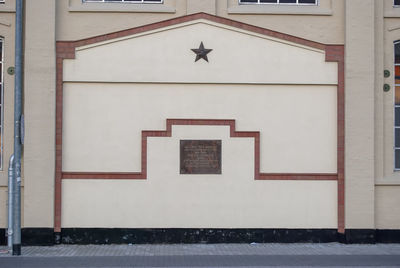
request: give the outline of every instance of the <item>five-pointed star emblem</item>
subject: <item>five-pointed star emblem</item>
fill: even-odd
[[[199,59],[203,59],[208,62],[207,54],[213,50],[211,49],[205,49],[203,43],[202,41],[198,49],[190,49],[196,54],[196,58],[195,61],[196,63]]]

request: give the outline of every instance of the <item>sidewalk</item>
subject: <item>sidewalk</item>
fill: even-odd
[[[44,246],[32,246],[22,247],[22,256],[33,257],[46,257],[93,256],[160,256],[211,255],[220,256],[243,255],[400,255],[400,244],[373,244],[361,245],[353,244],[349,245],[337,243],[323,243],[319,244],[313,243],[291,244],[281,244],[277,243],[265,244],[251,243],[253,244],[168,244],[156,245],[152,244],[124,245],[66,245]],[[6,257],[11,255],[6,253],[7,247],[0,246],[0,257]]]
[[[189,244],[141,245],[61,245],[46,247],[33,246],[22,248],[22,256],[13,256],[6,252],[6,247],[0,247],[0,267],[53,267],[182,267],[296,267],[400,267],[400,244],[390,244],[348,245],[336,243],[316,244]]]

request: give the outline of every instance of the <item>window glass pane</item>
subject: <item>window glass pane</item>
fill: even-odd
[[[395,45],[395,63],[400,63],[400,43],[396,44]]]
[[[2,142],[2,129],[0,126],[0,144],[1,148],[0,146],[1,150],[0,148],[1,152],[2,152],[3,145]],[[1,153],[0,156],[0,163],[2,163],[3,154]],[[2,164],[1,167],[2,169]]]
[[[302,4],[316,4],[316,0],[299,0],[299,3]]]
[[[2,81],[2,70],[3,72],[2,68],[2,65],[0,62],[0,84]]]
[[[263,0],[259,1],[262,3],[277,3],[277,0]]]
[[[282,0],[278,1],[281,3],[296,3],[296,0]]]
[[[396,169],[400,169],[400,149],[396,149],[395,152],[395,167]]]
[[[400,84],[400,66],[395,66],[395,82],[396,84]]]
[[[4,60],[2,58],[2,53],[3,55],[2,50],[2,44],[3,46],[1,39],[0,42],[0,61]],[[0,71],[1,71],[1,70],[0,69]]]
[[[398,128],[396,128],[395,131],[395,147],[400,147],[400,129]]]
[[[396,107],[395,110],[395,126],[400,126],[400,107]]]
[[[256,3],[259,1],[255,0],[242,0],[239,2],[244,3]]]
[[[162,2],[159,0],[146,0],[143,2]]]
[[[400,5],[400,0],[394,0],[394,5]]]
[[[400,86],[396,86],[395,89],[395,103],[396,105],[400,105]]]

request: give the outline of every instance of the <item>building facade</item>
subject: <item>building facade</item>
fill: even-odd
[[[400,2],[391,0],[378,1],[368,0],[169,0],[137,1],[27,0],[24,7],[24,103],[25,133],[22,163],[22,244],[85,243],[218,242],[340,241],[349,242],[396,242],[400,240],[400,87]],[[1,137],[0,205],[0,236],[5,237],[7,225],[7,178],[8,160],[13,152],[13,116],[14,64],[15,0],[6,0],[0,3]]]

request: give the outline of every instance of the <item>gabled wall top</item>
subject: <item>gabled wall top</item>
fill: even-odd
[[[63,81],[86,82],[146,82],[169,83],[244,83],[279,84],[337,84],[337,64],[333,62],[327,62],[326,45],[262,28],[203,13],[199,13],[157,23],[73,42],[58,42],[57,51],[58,57],[70,59],[64,61]],[[199,49],[202,42],[205,49],[213,49],[207,55],[208,62],[201,58],[195,62],[196,54],[192,49]]]

